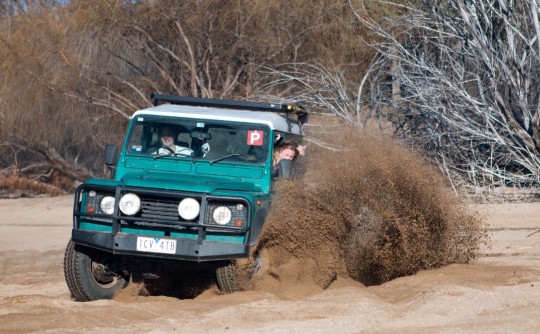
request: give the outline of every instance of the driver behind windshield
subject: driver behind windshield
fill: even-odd
[[[164,155],[174,153],[185,155],[190,155],[194,152],[189,147],[180,146],[175,144],[175,139],[177,135],[176,131],[170,126],[167,126],[160,128],[159,132],[160,138],[160,144],[162,145],[157,152],[157,154]]]

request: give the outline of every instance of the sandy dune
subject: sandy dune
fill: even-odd
[[[540,333],[540,203],[477,205],[472,207],[486,218],[492,245],[474,265],[451,265],[437,270],[420,272],[415,275],[394,280],[379,286],[365,287],[359,283],[339,278],[326,291],[314,286],[291,283],[266,284],[266,289],[222,295],[213,286],[194,299],[181,299],[163,296],[142,297],[126,292],[121,298],[84,303],[72,302],[63,275],[63,250],[70,236],[72,197],[0,199],[0,333],[169,333],[175,331],[202,333],[224,332],[229,333],[355,333],[362,332],[387,333]]]

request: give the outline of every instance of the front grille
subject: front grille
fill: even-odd
[[[173,200],[153,199],[142,198],[141,209],[141,218],[157,219],[167,221],[179,221],[178,208],[179,200],[171,201]]]
[[[181,230],[185,233],[190,233],[201,238],[216,241],[223,241],[224,236],[237,235],[243,235],[249,230],[249,220],[250,204],[246,199],[230,197],[220,197],[204,195],[197,195],[185,193],[177,194],[170,192],[149,191],[130,188],[114,192],[110,187],[89,186],[79,187],[76,194],[80,200],[80,206],[74,209],[77,228],[93,230],[145,234],[144,230],[171,233]],[[100,208],[100,203],[105,196],[116,197],[116,205],[118,206],[118,198],[129,192],[137,194],[141,201],[141,210],[133,216],[124,215],[118,207],[114,208],[114,213],[104,213]],[[186,221],[178,215],[178,205],[186,197],[195,198],[201,204],[201,214],[192,220]],[[230,218],[226,224],[220,226],[214,219],[214,211],[221,206],[226,207],[230,212]],[[222,214],[229,215],[225,209]]]
[[[161,196],[158,194],[150,194],[145,192],[131,191],[123,191],[122,195],[129,192],[132,192],[138,195],[141,201],[141,210],[135,215],[131,216],[127,216],[117,209],[118,217],[122,219],[123,223],[149,226],[161,224],[183,226],[194,226],[194,224],[199,224],[219,228],[247,228],[248,222],[249,203],[245,200],[234,198],[218,198],[191,196]],[[202,217],[197,217],[192,220],[186,221],[178,214],[178,205],[186,197],[194,198],[200,202]],[[114,194],[107,194],[102,192],[93,197],[87,196],[85,208],[82,211],[94,215],[92,214],[106,215],[99,209],[99,204],[102,198],[107,195],[112,196]],[[228,223],[224,225],[220,225],[215,222],[213,216],[216,209],[222,206],[227,207],[230,211],[231,217]],[[111,219],[106,218],[108,222]]]

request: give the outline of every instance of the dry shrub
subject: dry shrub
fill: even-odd
[[[6,193],[12,196],[14,192],[20,191],[24,191],[32,193],[38,195],[45,194],[43,195],[56,196],[66,194],[66,192],[57,186],[41,182],[20,176],[15,174],[7,176],[0,174],[0,196],[2,196]]]
[[[366,43],[369,32],[359,24],[348,3],[331,0],[219,1],[145,1],[75,0],[63,2],[40,1],[39,7],[19,8],[17,14],[0,18],[0,140],[9,150],[0,163],[0,169],[15,166],[23,169],[34,164],[51,164],[41,153],[53,147],[62,158],[76,169],[81,166],[102,177],[102,149],[105,143],[121,143],[127,119],[131,113],[150,104],[149,94],[155,92],[220,98],[255,99],[266,74],[259,68],[276,68],[283,64],[315,63],[332,68],[347,68],[347,77],[352,83],[359,82],[374,52]],[[287,97],[296,94],[293,87],[276,88],[271,94]],[[373,11],[371,17],[385,17]],[[374,3],[368,7],[384,7]]]
[[[440,267],[452,263],[466,263],[474,259],[485,236],[481,228],[481,220],[470,214],[455,195],[450,192],[442,176],[435,172],[418,157],[389,139],[345,131],[339,134],[344,152],[334,152],[310,147],[308,157],[308,171],[303,180],[292,182],[282,181],[278,182],[275,201],[260,239],[260,248],[268,250],[274,266],[274,275],[281,275],[275,268],[280,268],[290,259],[305,259],[306,268],[296,268],[303,273],[302,279],[312,281],[324,289],[339,275],[347,275],[367,285],[378,284],[400,276],[413,274],[420,270]]]

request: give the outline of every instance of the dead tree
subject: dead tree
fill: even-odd
[[[148,92],[170,93],[179,95],[215,98],[251,97],[259,79],[255,75],[254,64],[271,63],[276,59],[291,57],[286,49],[292,45],[302,45],[306,39],[304,29],[289,31],[284,24],[278,29],[266,29],[273,20],[271,9],[272,5],[262,1],[247,3],[209,1],[203,2],[191,0],[180,2],[161,3],[157,5],[135,5],[131,11],[113,8],[108,5],[109,1],[94,1],[94,11],[87,27],[79,31],[77,37],[80,47],[79,54],[87,56],[79,58],[78,66],[85,85],[83,90],[69,92],[71,96],[82,102],[105,108],[116,114],[127,117],[127,113],[150,103]],[[93,22],[102,22],[102,11],[108,11],[111,18],[99,26]]]
[[[370,71],[365,75],[358,85],[347,78],[345,65],[341,68],[330,68],[321,64],[311,63],[295,63],[293,64],[283,64],[275,68],[260,68],[259,71],[265,79],[256,92],[257,96],[265,97],[269,100],[278,100],[285,95],[289,102],[294,101],[336,116],[351,125],[362,128],[369,117],[364,107],[364,102],[361,98]]]
[[[375,46],[381,57],[374,63],[368,100],[371,108],[391,107],[392,113],[387,114],[394,124],[398,136],[429,155],[452,180],[460,180],[467,185],[476,187],[500,185],[525,186],[537,186],[540,181],[540,103],[540,45],[539,0],[453,0],[384,2],[399,7],[401,15],[389,18],[383,25],[370,19],[370,13],[364,1],[350,3],[359,21],[376,33],[380,40]],[[397,92],[401,95],[397,98],[392,94]],[[397,90],[395,80],[400,83]]]

